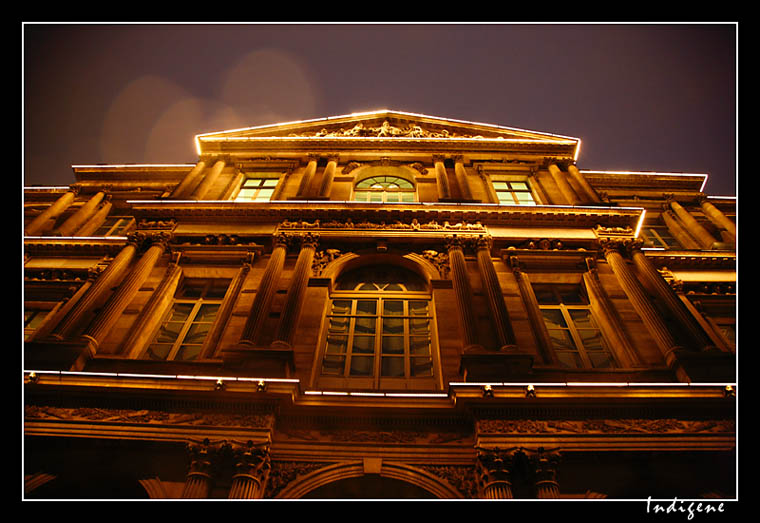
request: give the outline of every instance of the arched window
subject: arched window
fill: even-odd
[[[384,175],[378,175],[363,179],[355,185],[354,198],[356,201],[377,202],[411,202],[415,201],[415,188],[412,182],[404,178],[398,176]]]
[[[333,385],[375,389],[412,388],[430,389],[433,383],[435,358],[434,315],[427,283],[418,275],[399,266],[370,265],[349,271],[338,279],[329,301],[320,370],[320,383]]]

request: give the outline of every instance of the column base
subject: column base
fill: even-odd
[[[514,347],[508,346],[499,351],[489,351],[484,349],[468,351],[461,356],[460,371],[464,377],[465,381],[495,381],[499,382],[524,380],[529,378],[533,372],[534,355],[514,352]]]
[[[53,339],[24,342],[24,368],[30,370],[58,370],[75,371],[82,370],[87,362],[95,355],[94,347],[87,338],[74,341],[64,341]]]
[[[734,354],[714,349],[710,349],[697,352],[680,348],[676,348],[669,353],[667,359],[671,368],[675,370],[680,379],[691,382],[705,382],[712,383],[717,382],[732,383],[736,382],[736,358]]]
[[[285,347],[255,347],[244,343],[221,351],[224,367],[233,371],[237,374],[261,377],[275,377],[286,378],[291,376],[295,369],[293,350]]]

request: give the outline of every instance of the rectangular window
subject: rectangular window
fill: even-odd
[[[336,298],[331,301],[331,308],[327,317],[328,325],[326,348],[322,368],[322,375],[345,377],[431,377],[433,373],[431,346],[431,323],[432,319],[429,299],[404,299],[395,298]]]
[[[279,175],[262,173],[263,174],[251,175],[245,179],[237,196],[235,201],[270,201],[272,196],[279,181]]]
[[[680,250],[682,248],[672,235],[666,226],[656,225],[644,225],[641,229],[640,234],[641,238],[646,242],[646,247],[654,247],[658,248]]]
[[[229,284],[229,280],[213,279],[186,279],[176,291],[174,301],[169,309],[155,338],[146,351],[146,358],[156,360],[196,360],[199,356],[204,342],[215,320]]]
[[[93,234],[93,236],[123,236],[131,229],[135,221],[134,217],[128,216],[109,216],[103,223]]]
[[[575,284],[534,284],[533,288],[554,350],[562,366],[570,368],[608,368],[616,366],[592,313],[587,297],[581,285]]]
[[[494,180],[492,183],[498,199],[499,203],[503,204],[518,205],[527,205],[531,206],[536,204],[529,186],[526,181],[498,181]]]
[[[24,340],[28,339],[40,326],[51,311],[47,309],[31,308],[25,308],[24,313]]]

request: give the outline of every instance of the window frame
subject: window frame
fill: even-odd
[[[147,359],[152,361],[181,362],[196,361],[202,358],[205,344],[216,323],[219,319],[219,313],[232,280],[225,278],[183,278],[176,290],[170,304],[150,341],[143,352],[142,359]],[[192,327],[203,324],[207,326],[199,343],[188,343],[187,339]],[[180,325],[172,342],[158,341],[169,323],[175,323]],[[183,321],[172,321],[178,303],[192,306]],[[202,309],[208,305],[217,307],[210,321],[196,321]],[[198,351],[194,357],[177,359],[177,355],[183,347],[197,347]],[[170,346],[165,357],[151,357],[154,346]],[[185,290],[191,287],[202,288],[198,297],[184,296]],[[208,293],[215,285],[224,290],[218,296],[208,297]]]
[[[281,173],[254,172],[256,173],[246,173],[235,196],[234,201],[243,202],[265,202],[272,201],[272,197],[276,194],[281,178]],[[268,197],[260,197],[261,191],[272,189]],[[245,197],[241,195],[246,191],[253,191],[255,196],[249,197]],[[247,187],[248,183],[256,180],[260,183],[254,187]],[[275,184],[267,184],[273,180]]]
[[[315,366],[315,378],[321,387],[335,388],[364,389],[376,391],[401,390],[438,390],[438,381],[440,375],[434,302],[429,288],[422,290],[359,290],[368,282],[360,283],[352,289],[335,289],[330,292],[323,317],[324,326],[320,341],[319,356]],[[366,358],[371,360],[371,373],[367,375],[351,374],[354,358]],[[403,375],[388,375],[383,373],[384,362],[403,360]],[[371,352],[354,351],[356,337],[371,338]],[[401,341],[401,351],[393,353],[384,351],[384,341],[391,338]],[[384,310],[385,303],[402,302],[402,314],[387,314]],[[413,368],[415,358],[424,359],[428,373],[415,375]],[[424,340],[428,348],[424,354],[415,355],[412,349],[414,340]],[[358,314],[359,302],[374,302],[374,312],[369,314]],[[383,327],[391,325],[385,320],[401,320],[401,332],[390,333]],[[425,314],[411,314],[410,305],[415,302],[425,302]],[[331,351],[329,344],[331,338],[344,338],[342,350]],[[415,320],[424,320],[426,327],[425,333],[414,333],[412,327]],[[335,302],[350,302],[350,308],[344,313],[334,312]],[[360,319],[371,318],[371,322],[364,322],[363,327],[372,327],[368,332],[357,332],[356,327]],[[334,319],[348,320],[343,330],[331,330]],[[329,359],[335,359],[336,373],[325,373],[325,366]],[[400,369],[397,363],[395,369]]]
[[[523,176],[518,176],[492,175],[490,178],[490,183],[498,204],[503,205],[513,205],[530,207],[539,205],[539,201],[528,178]],[[515,194],[526,194],[530,196],[530,200],[520,199]],[[520,184],[525,186],[525,189],[512,187],[512,184]],[[501,194],[509,195],[511,198],[501,198]],[[498,184],[506,184],[506,188],[499,188]]]
[[[603,328],[595,314],[584,285],[577,283],[532,283],[533,290],[544,325],[548,333],[551,346],[562,368],[584,370],[605,370],[619,368],[620,364],[615,356],[610,343],[605,336]],[[559,348],[551,331],[567,331],[574,348]],[[590,349],[584,342],[584,337],[580,331],[596,331],[596,335],[600,341],[601,349],[597,350]],[[565,326],[551,327],[544,311],[559,310]],[[592,327],[579,327],[572,311],[585,311]],[[565,303],[562,297],[562,291],[577,290],[578,302],[574,303]],[[596,366],[589,353],[606,356],[610,364],[602,366]],[[556,303],[541,302],[541,291],[551,291],[554,295]],[[575,355],[576,365],[569,365],[566,359],[561,358],[562,355]]]
[[[368,203],[411,203],[416,202],[418,197],[415,182],[405,177],[394,174],[377,174],[364,177],[354,183],[352,197],[352,201]],[[410,187],[399,187],[394,188],[382,187],[361,187],[365,182],[369,182],[374,180],[379,184],[381,177],[385,183],[389,178],[406,182]],[[392,194],[399,195],[398,200],[389,200],[388,196]],[[359,199],[357,195],[367,193],[368,199]],[[372,194],[380,194],[380,199],[371,199]],[[405,200],[402,196],[407,194],[411,195],[411,199]]]

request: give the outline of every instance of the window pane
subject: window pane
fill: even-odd
[[[326,355],[323,361],[322,373],[328,375],[342,375],[344,371],[345,363],[345,356],[339,355]]]
[[[208,323],[213,322],[216,316],[218,310],[220,306],[219,304],[203,304],[199,309],[197,314],[194,319],[195,322],[201,322]]]
[[[381,362],[382,368],[382,376],[391,377],[404,377],[405,373],[404,368],[404,359],[399,357],[383,357]]]
[[[198,345],[191,345],[187,346],[183,345],[180,348],[177,354],[174,359],[177,360],[189,361],[197,359],[200,353],[201,347]]]
[[[268,179],[265,179],[263,183],[264,188],[265,187],[275,187],[277,184],[279,180],[276,178],[272,178]]]
[[[347,333],[349,326],[349,317],[331,317],[329,320],[328,332],[332,334],[333,333]]]
[[[404,320],[400,318],[383,318],[383,334],[403,334],[404,330]]]
[[[415,337],[410,339],[410,354],[418,356],[430,356],[430,339],[426,337]]]
[[[507,182],[501,181],[494,181],[492,182],[494,187],[497,191],[502,190],[507,190],[508,186]]]
[[[573,287],[562,287],[558,289],[562,303],[570,305],[585,304],[586,302],[584,297],[579,286],[575,286]]]
[[[582,364],[580,358],[577,353],[571,352],[564,352],[558,351],[557,356],[559,361],[562,366],[572,368],[578,368],[582,367]]]
[[[357,302],[356,313],[362,315],[375,315],[377,311],[377,302],[374,300],[358,300]]]
[[[412,358],[410,368],[411,375],[417,377],[432,376],[432,361],[428,358]]]
[[[148,349],[146,353],[149,359],[156,360],[166,360],[171,349],[171,345],[165,344],[153,343]]]
[[[352,352],[357,353],[374,353],[374,337],[368,336],[354,336],[352,350]]]
[[[383,354],[404,354],[404,338],[399,336],[384,336],[382,340],[382,350]]]
[[[333,354],[336,353],[345,353],[347,349],[348,336],[328,336],[327,341],[327,353]]]
[[[558,351],[570,349],[573,350],[575,349],[575,344],[572,339],[570,335],[569,331],[563,330],[558,330],[552,329],[548,331],[554,348]]]
[[[548,329],[565,328],[567,327],[566,323],[561,311],[558,309],[542,309],[541,311],[544,318],[545,323]]]
[[[162,326],[160,328],[155,341],[159,343],[173,343],[178,337],[180,332],[184,325],[184,323],[169,322]]]
[[[428,333],[430,329],[430,324],[428,319],[411,319],[409,325],[411,335],[424,335]]]
[[[404,311],[404,304],[402,300],[384,300],[383,313],[385,315],[403,315]]]
[[[194,323],[189,329],[183,340],[183,343],[197,344],[201,344],[210,330],[211,324],[209,323]]]
[[[599,330],[592,330],[584,329],[578,331],[584,348],[587,352],[592,351],[606,351],[601,334]]]
[[[357,376],[370,376],[374,373],[372,371],[374,358],[370,356],[371,357],[365,357],[353,356],[351,359],[350,375]]]
[[[552,288],[548,288],[540,286],[535,286],[534,291],[536,298],[539,304],[559,304],[559,300]]]
[[[609,368],[614,366],[613,361],[610,356],[607,352],[595,352],[587,354],[590,360],[593,368]]]
[[[587,309],[571,309],[567,312],[569,312],[574,325],[579,329],[596,328],[596,325],[591,314],[591,311]]]
[[[510,184],[512,189],[518,191],[527,191],[528,189],[526,183],[522,182],[511,182]]]
[[[332,314],[336,314],[345,315],[349,314],[351,310],[351,300],[334,300],[332,303]]]
[[[374,334],[376,326],[376,319],[373,317],[359,317],[355,319],[355,323],[354,332],[361,334]]]

